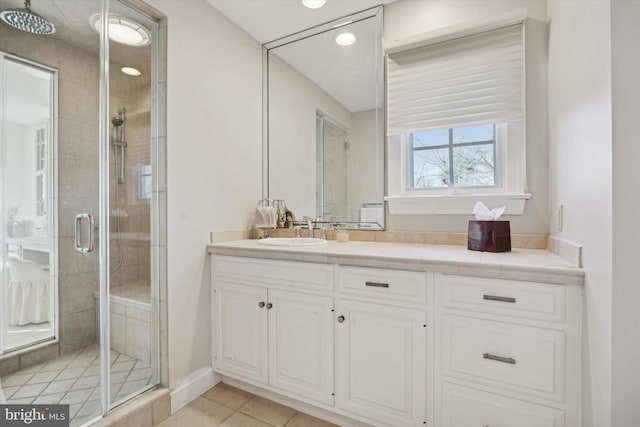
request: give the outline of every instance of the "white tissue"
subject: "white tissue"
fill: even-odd
[[[507,206],[504,206],[490,210],[481,202],[477,202],[474,206],[473,210],[476,220],[489,221],[494,221],[502,216]]]

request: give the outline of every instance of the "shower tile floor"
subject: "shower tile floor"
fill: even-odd
[[[99,347],[95,344],[78,351],[66,354],[48,362],[26,368],[1,378],[2,388],[9,404],[70,404],[71,426],[78,426],[100,414],[100,368]],[[152,370],[151,365],[111,350],[111,382],[110,393],[112,402],[118,402],[150,385],[152,380]]]

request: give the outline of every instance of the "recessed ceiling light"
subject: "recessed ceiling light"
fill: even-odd
[[[118,43],[130,46],[136,46],[140,47],[149,45],[151,42],[151,34],[149,30],[134,20],[119,15],[109,14],[109,39]],[[101,29],[100,14],[98,13],[91,16],[89,20],[92,27],[99,33]]]
[[[344,46],[346,46],[354,44],[356,40],[356,38],[354,34],[347,32],[345,32],[338,35],[335,40],[337,44]]]
[[[124,73],[128,75],[134,76],[138,76],[142,73],[138,70],[132,67],[122,67],[121,70]]]
[[[307,7],[307,8],[316,9],[322,7],[326,2],[326,0],[302,0],[303,5]]]

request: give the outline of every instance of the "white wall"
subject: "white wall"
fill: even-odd
[[[613,231],[612,330],[612,387],[611,410],[613,426],[640,426],[640,380],[638,376],[640,359],[640,337],[636,325],[640,324],[640,311],[637,306],[640,298],[638,251],[638,243],[640,239],[640,229],[637,224],[640,210],[640,198],[638,194],[638,163],[640,159],[640,147],[638,121],[640,117],[640,52],[637,47],[640,36],[640,1],[611,1],[611,20],[612,71],[613,149],[612,169],[613,177],[613,217],[612,221]]]
[[[550,25],[549,40],[549,88],[550,199],[552,213],[561,203],[564,209],[563,231],[551,227],[551,234],[583,245],[583,262],[586,275],[584,328],[586,338],[583,351],[583,426],[605,427],[611,424],[611,289],[612,285],[611,234],[612,230],[611,101],[611,45],[610,1],[572,1],[548,0],[548,12]],[[629,424],[615,424],[622,427]]]
[[[351,206],[350,218],[355,221],[360,220],[360,209],[363,203],[381,203],[383,199],[384,175],[377,171],[384,171],[384,165],[383,154],[381,150],[371,148],[378,145],[384,130],[384,124],[381,120],[376,127],[376,118],[378,114],[383,117],[382,113],[378,110],[373,109],[353,114],[351,140],[350,148],[351,152],[350,164],[351,176]]]
[[[543,23],[546,19],[546,5],[543,0],[401,0],[385,7],[384,38],[386,44],[409,37],[463,23],[491,18],[514,9],[526,8],[529,19],[526,26],[527,44],[526,48],[527,100],[526,106],[527,122],[527,189],[533,196],[527,203],[524,214],[519,216],[506,216],[511,222],[512,233],[523,234],[548,234],[548,200],[547,159],[546,72],[546,27]],[[387,228],[393,230],[467,232],[467,220],[473,217],[464,215],[387,215]]]
[[[351,112],[299,72],[275,55],[270,55],[269,80],[269,197],[279,199],[283,199],[298,218],[305,216],[316,217],[316,111],[319,110],[344,128],[351,128]]]
[[[205,248],[211,231],[240,230],[249,228],[251,214],[261,196],[261,97],[262,91],[261,46],[203,0],[148,0],[149,4],[167,16],[168,32],[167,156],[168,296],[169,384],[173,386],[192,372],[211,363],[210,286],[208,259]]]

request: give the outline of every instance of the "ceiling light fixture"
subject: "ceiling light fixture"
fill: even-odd
[[[312,9],[316,9],[322,7],[326,2],[326,0],[302,0],[302,4],[306,7]]]
[[[346,46],[354,44],[356,40],[356,38],[354,34],[347,32],[345,32],[338,35],[335,40],[337,44],[344,46]]]
[[[121,70],[123,73],[132,76],[140,76],[141,74],[141,73],[138,69],[131,67],[122,67]]]
[[[109,39],[115,42],[126,45],[139,47],[148,46],[151,42],[151,34],[149,30],[134,20],[119,15],[109,14]],[[101,29],[100,13],[91,16],[89,21],[92,27],[99,33]]]

